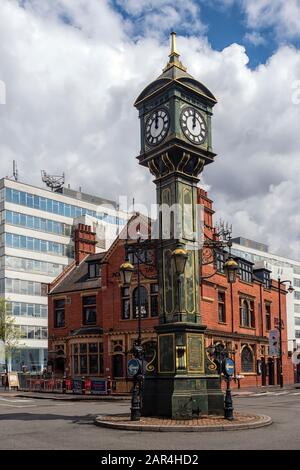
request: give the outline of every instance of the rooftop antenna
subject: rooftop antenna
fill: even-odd
[[[46,185],[48,187],[54,192],[61,192],[63,186],[65,182],[65,174],[59,175],[49,175],[45,170],[41,170],[41,174],[42,180]]]
[[[18,181],[18,173],[17,164],[16,160],[13,160],[13,179],[16,181]]]

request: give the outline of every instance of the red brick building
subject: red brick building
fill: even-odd
[[[119,269],[125,258],[125,244],[123,239],[118,238],[106,253],[95,254],[95,235],[88,226],[79,225],[75,233],[75,243],[76,259],[49,287],[49,358],[56,374],[66,374],[70,376],[84,376],[122,378],[126,377],[126,366],[133,343],[137,338],[137,280],[135,274],[129,288],[121,285]],[[223,255],[221,251],[216,266],[209,264],[201,266],[200,309],[203,324],[207,325],[206,346],[218,342],[226,343],[235,352],[236,376],[242,376],[241,386],[271,385],[279,383],[279,371],[277,358],[271,357],[268,350],[268,333],[278,325],[278,293],[267,269],[256,270],[250,261],[239,258],[239,273],[236,283],[229,284],[223,271]],[[142,307],[142,339],[146,352],[146,358],[150,361],[153,354],[153,343],[157,342],[154,327],[158,322],[158,289],[155,269],[142,264],[141,270],[146,277],[142,276],[140,291]],[[287,340],[285,290],[281,294],[283,328],[282,332],[283,346],[283,367],[285,383],[293,383],[293,369],[287,353]],[[212,201],[208,197],[206,192],[200,189],[198,193],[198,203],[204,207],[204,231],[206,237],[214,237]],[[151,251],[147,255],[153,258],[155,254]],[[129,224],[136,224],[136,220],[132,220]]]

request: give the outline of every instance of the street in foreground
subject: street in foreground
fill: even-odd
[[[130,405],[129,401],[105,402],[66,402],[49,400],[11,397],[0,396],[0,449],[15,450],[68,450],[72,449],[85,450],[135,450],[139,449],[150,450],[173,450],[188,449],[192,450],[235,449],[278,449],[291,450],[300,448],[300,391],[293,390],[284,392],[247,397],[235,397],[235,409],[269,415],[273,418],[273,425],[264,428],[244,431],[211,432],[205,433],[173,433],[120,431],[98,428],[93,424],[95,416],[99,414],[126,413],[129,409]]]

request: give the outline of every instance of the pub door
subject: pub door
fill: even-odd
[[[120,378],[124,376],[123,365],[123,355],[121,354],[116,354],[112,356],[112,378]]]
[[[56,357],[54,361],[54,375],[57,376],[63,376],[65,371],[65,358],[63,357]]]
[[[276,372],[277,384],[280,385],[280,363],[279,358],[277,358],[276,363]]]
[[[299,363],[296,367],[296,373],[295,382],[298,383],[300,382],[300,365]]]
[[[262,386],[266,386],[267,382],[267,367],[264,357],[261,361],[261,379],[262,383],[261,384]]]
[[[274,385],[274,360],[270,358],[268,360],[268,376],[269,378],[268,385]]]

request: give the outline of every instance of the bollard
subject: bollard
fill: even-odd
[[[68,392],[72,390],[72,383],[71,378],[66,378],[66,392]]]
[[[65,394],[66,392],[66,377],[64,374],[62,382],[62,393]]]
[[[81,378],[82,384],[82,393],[84,396],[85,392],[85,377],[83,377]]]

